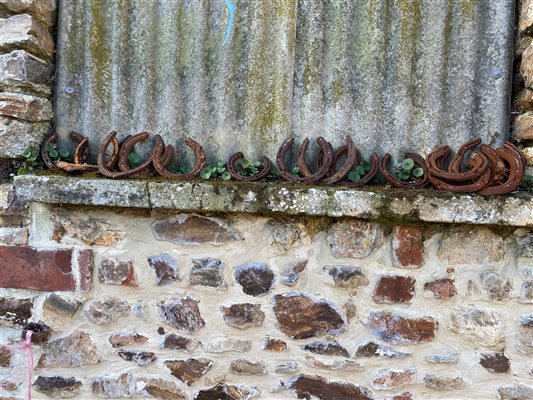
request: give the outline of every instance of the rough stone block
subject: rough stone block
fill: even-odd
[[[412,226],[393,226],[392,249],[392,263],[394,267],[414,268],[418,268],[422,266],[423,262],[423,253],[424,249],[423,244],[423,236],[422,231],[420,228]]]
[[[212,400],[216,399],[241,400],[254,400],[258,398],[261,393],[262,392],[253,386],[243,385],[238,385],[228,384],[224,382],[221,382],[212,387],[200,390],[193,400]]]
[[[366,326],[375,336],[382,340],[395,344],[414,344],[428,342],[434,339],[438,324],[434,319],[430,317],[412,318],[391,313],[384,311],[380,311],[370,313]]]
[[[261,304],[242,303],[238,304],[234,304],[230,306],[221,306],[224,321],[229,325],[243,330],[248,328],[260,326],[263,322],[265,318],[265,314],[261,309]]]
[[[28,298],[0,297],[0,326],[17,327],[25,326],[30,318],[32,317],[33,301],[32,299]]]
[[[266,338],[265,340],[263,349],[269,351],[279,352],[288,350],[287,349],[287,344],[284,340],[270,338]]]
[[[432,389],[441,391],[448,390],[459,390],[464,388],[465,384],[464,380],[460,377],[453,377],[439,376],[428,374],[424,378],[424,383],[426,387]]]
[[[472,306],[467,307],[463,310],[452,313],[452,323],[450,330],[459,334],[465,340],[475,344],[502,351],[505,346],[505,324],[501,314],[492,310],[484,310]]]
[[[526,400],[533,399],[533,387],[524,385],[520,383],[516,383],[512,386],[506,386],[498,388],[499,400]]]
[[[141,351],[137,351],[119,350],[117,353],[120,357],[127,361],[130,361],[139,366],[146,366],[153,363],[157,360],[157,356],[152,352]]]
[[[241,286],[244,293],[253,296],[261,296],[267,294],[271,289],[274,283],[274,273],[268,264],[253,262],[240,265],[235,268],[234,275],[237,282]]]
[[[76,281],[80,281],[85,279],[89,279],[92,272],[85,268],[76,272],[72,266],[72,250],[68,249],[59,249],[37,248],[26,246],[0,246],[0,270],[3,272],[0,275],[0,287],[9,288],[21,288],[54,291],[76,291]]]
[[[65,368],[98,364],[102,359],[97,350],[96,344],[91,338],[88,333],[82,331],[76,330],[69,335],[52,341],[44,346],[38,363],[37,368],[49,367],[56,368],[54,367]]]
[[[137,286],[137,284],[133,267],[133,262],[130,260],[122,260],[115,258],[107,258],[101,261],[99,272],[99,279],[101,283],[129,286]]]
[[[128,315],[130,311],[130,306],[128,302],[114,297],[107,297],[102,300],[92,300],[84,311],[85,315],[90,322],[99,325],[105,325],[124,317]]]
[[[510,368],[510,360],[506,357],[504,353],[485,353],[481,354],[480,365],[484,367],[487,371],[495,373],[505,373],[509,372]]]
[[[406,386],[414,384],[416,381],[416,368],[407,368],[405,369],[380,369],[377,374],[372,380],[375,388],[379,390],[386,390],[398,388],[402,388]]]
[[[27,245],[28,241],[28,234],[29,236],[28,228],[24,227],[20,228],[14,227],[7,228],[0,228],[0,243],[7,245]]]
[[[103,376],[92,379],[92,393],[96,396],[102,398],[132,398],[135,392],[135,380],[132,373],[124,373],[117,377]]]
[[[156,277],[155,281],[156,285],[163,285],[169,283],[173,281],[179,280],[179,269],[177,261],[170,255],[165,253],[158,254],[148,257],[148,264],[155,272]]]
[[[32,15],[47,28],[52,28],[56,21],[56,4],[57,0],[2,0],[0,4],[12,13],[17,14],[27,13]]]
[[[79,396],[82,382],[72,377],[67,378],[60,376],[39,376],[33,384],[34,389],[39,392],[43,393],[50,397],[57,398],[70,398]]]
[[[0,51],[3,53],[16,49],[23,49],[36,56],[48,60],[52,59],[54,52],[55,42],[51,34],[38,22],[36,18],[28,14],[20,14],[5,18],[0,18],[0,31],[3,33],[0,36]]]
[[[127,346],[135,344],[145,344],[149,339],[145,336],[137,333],[127,332],[118,332],[111,335],[109,339],[110,344],[114,347],[120,347]]]
[[[44,138],[48,133],[50,129],[50,124],[46,122],[33,123],[6,117],[0,117],[0,158],[20,158],[23,151],[27,149],[38,147]]]
[[[457,290],[455,286],[455,283],[453,279],[445,278],[441,278],[443,279],[439,279],[429,282],[424,283],[424,290],[432,292],[435,299],[447,300],[453,297],[457,294]]]
[[[364,258],[370,255],[374,249],[380,247],[384,241],[384,234],[383,227],[379,224],[370,222],[355,220],[343,220],[332,223],[328,233],[327,240],[331,249],[332,255],[337,258],[342,257]]]
[[[391,359],[403,358],[407,357],[411,353],[407,353],[396,350],[394,348],[370,341],[365,344],[358,347],[355,353],[354,357],[377,357]]]
[[[237,359],[231,361],[229,368],[229,372],[233,374],[240,375],[249,375],[247,376],[256,375],[264,375],[267,373],[267,369],[265,363],[258,361],[253,361],[245,359]]]
[[[198,306],[199,301],[187,296],[188,297],[179,297],[165,302],[161,302],[158,306],[160,316],[166,323],[181,331],[189,333],[196,332],[205,326],[205,322],[201,316]]]
[[[208,372],[211,368],[213,364],[212,360],[205,358],[188,358],[190,359],[178,360],[169,360],[165,361],[165,366],[170,370],[171,374],[183,382],[190,386]]]
[[[155,379],[149,379],[145,386],[144,390],[150,395],[156,398],[164,400],[187,400],[187,396],[179,387],[176,383],[162,379],[157,378]]]
[[[52,103],[50,100],[31,95],[18,93],[0,92],[0,116],[11,117],[32,122],[49,121],[53,118]]]
[[[335,340],[321,340],[319,341],[314,341],[310,343],[300,346],[303,350],[311,352],[316,354],[323,355],[339,356],[349,358],[350,356],[347,350]]]
[[[0,90],[10,92],[31,92],[49,98],[52,93],[52,78],[53,68],[51,64],[32,56],[31,54],[23,50],[14,50],[12,52],[0,55]]]
[[[191,269],[189,277],[189,284],[193,286],[197,285],[217,288],[220,289],[226,289],[227,285],[225,281],[223,272],[225,265],[219,260],[211,258],[204,258],[202,259],[193,259],[193,266]]]
[[[533,112],[529,111],[518,116],[519,117],[515,120],[514,135],[516,140],[521,141],[533,140]],[[531,61],[533,64],[533,54],[529,54],[533,52],[533,44],[527,48],[531,52],[527,54],[532,58]],[[533,69],[531,72],[533,73]]]
[[[506,300],[510,297],[512,289],[512,284],[509,278],[501,275],[495,272],[485,272],[481,274],[481,281],[483,289],[486,291],[490,300],[494,300],[501,301]]]
[[[363,287],[368,285],[369,281],[362,271],[360,267],[349,265],[329,265],[322,268],[327,271],[332,278],[334,282],[335,286],[356,291],[359,287]]]
[[[443,259],[447,259],[450,264],[454,265],[458,264],[479,265],[501,261],[504,259],[504,249],[502,237],[492,232],[490,229],[482,227],[468,227],[454,227],[445,232],[441,241],[438,253],[439,258]]]
[[[286,382],[285,388],[292,391],[299,398],[310,398],[315,397],[319,399],[346,399],[373,400],[374,398],[372,394],[367,388],[352,384],[335,381],[329,381],[322,377],[317,375],[306,375],[302,374],[293,377]]]
[[[170,333],[165,335],[160,344],[160,348],[177,350],[187,352],[192,352],[196,348],[197,348],[200,343],[197,339],[176,335],[175,333]]]
[[[76,213],[64,212],[57,212],[51,216],[54,226],[53,239],[58,242],[62,241],[64,237],[68,237],[78,239],[88,245],[103,245],[110,246],[122,240],[126,235],[125,231],[118,229],[114,229],[110,223],[103,219],[83,216]]]
[[[382,276],[376,284],[373,295],[373,299],[376,303],[381,304],[404,303],[409,303],[414,295],[416,281],[413,277],[395,276]]]

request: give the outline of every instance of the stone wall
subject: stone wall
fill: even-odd
[[[69,208],[33,203],[29,233],[1,238],[6,245],[0,247],[1,288],[0,317],[2,343],[19,343],[27,328],[36,332],[33,342],[36,363],[33,387],[34,399],[71,396],[75,398],[248,399],[320,398],[325,399],[524,399],[533,397],[531,358],[533,354],[533,235],[525,229],[432,225],[402,226],[351,219],[264,217],[251,214],[203,215],[125,209]],[[26,352],[1,352],[3,398],[24,398],[26,390]],[[23,224],[25,206],[4,200],[1,217],[17,225]]]

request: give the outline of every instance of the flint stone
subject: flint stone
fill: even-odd
[[[150,395],[158,399],[165,400],[187,400],[186,394],[173,382],[157,378],[155,379],[151,379],[145,384],[144,390]]]
[[[332,255],[337,258],[341,257],[364,258],[370,255],[374,249],[380,247],[384,241],[384,231],[382,226],[376,223],[356,220],[341,220],[333,223],[328,232],[327,240],[331,249]]]
[[[60,320],[66,318],[72,317],[78,310],[82,302],[65,298],[54,293],[52,293],[43,301],[43,315],[47,318],[55,319]]]
[[[382,276],[376,284],[372,298],[376,303],[381,304],[404,303],[409,303],[414,295],[416,281],[413,277],[393,276]]]
[[[133,305],[132,310],[132,314],[138,318],[144,320],[146,320],[146,316],[144,312],[144,301],[139,301]]]
[[[188,296],[175,298],[166,302],[163,302],[158,305],[159,313],[164,322],[180,331],[188,333],[196,332],[205,326],[205,322],[201,316],[198,306],[199,301]]]
[[[315,296],[308,294],[296,292],[289,292],[275,295],[273,299],[273,308],[280,330],[289,336],[294,339],[302,339],[327,334],[334,335],[342,333],[345,329],[346,322],[337,306],[333,303],[321,297]]]
[[[0,326],[11,327],[23,326],[27,324],[28,320],[32,316],[33,300],[29,298],[0,297]]]
[[[377,375],[373,377],[372,381],[375,388],[379,390],[384,390],[398,388],[402,388],[408,385],[413,385],[416,381],[416,368],[408,368],[404,369],[379,369]]]
[[[8,18],[0,18],[0,31],[4,33],[0,37],[0,52],[4,53],[16,49],[23,49],[36,56],[45,60],[49,60],[53,57],[55,45],[54,37],[32,16],[28,14],[14,15]]]
[[[441,241],[438,253],[439,258],[443,259],[447,259],[448,263],[454,265],[480,265],[502,261],[504,257],[504,249],[502,237],[494,233],[489,228],[471,227],[454,227],[445,232]]]
[[[423,235],[421,229],[413,226],[393,226],[392,249],[392,265],[396,267],[411,268],[418,268],[422,266],[423,262],[423,253],[424,249],[423,244]]]
[[[129,286],[137,286],[133,266],[133,262],[130,260],[120,260],[116,258],[109,258],[102,260],[99,270],[99,279],[101,283]]]
[[[459,360],[459,354],[455,353],[446,353],[442,354],[438,354],[428,355],[425,358],[426,361],[430,363],[441,364],[446,364],[457,363]]]
[[[533,387],[520,384],[521,383],[517,383],[513,386],[507,386],[498,388],[498,392],[500,396],[500,400],[528,400],[533,399]]]
[[[354,357],[378,357],[392,359],[399,359],[404,358],[410,355],[410,353],[401,352],[394,349],[390,347],[386,346],[370,341],[363,345],[359,346],[354,355]]]
[[[2,116],[11,117],[32,122],[49,121],[53,118],[52,105],[51,101],[47,99],[32,95],[19,93],[0,92],[0,115]]]
[[[506,357],[504,353],[485,353],[481,355],[480,365],[484,367],[487,371],[495,373],[504,373],[509,372],[510,368],[510,360]]]
[[[178,268],[178,264],[176,260],[170,255],[165,253],[161,253],[161,254],[150,256],[148,260],[149,267],[155,271],[156,277],[155,281],[156,285],[163,285],[169,283],[173,281],[179,280]]]
[[[321,400],[373,400],[373,395],[367,388],[347,383],[332,381],[328,381],[323,377],[316,375],[315,376],[302,374],[293,377],[285,384],[285,388],[296,394],[298,398],[305,398],[309,399],[313,396]]]
[[[325,355],[339,356],[349,358],[350,356],[347,350],[342,346],[335,340],[331,341],[314,341],[310,343],[300,346],[303,350],[312,352],[316,354]]]
[[[0,117],[0,159],[12,159],[19,158],[21,154],[25,149],[38,147],[50,130],[50,124],[46,122],[33,123],[6,117]]]
[[[261,326],[265,318],[265,314],[261,309],[261,304],[240,303],[242,304],[234,304],[230,306],[221,306],[224,321],[231,326],[243,330],[252,327]]]
[[[367,321],[367,328],[371,331],[373,335],[380,339],[393,344],[414,344],[428,342],[434,339],[438,324],[432,317],[410,318],[388,312],[380,312],[371,312]]]
[[[141,366],[145,366],[151,364],[157,360],[157,356],[152,352],[138,351],[133,351],[121,350],[117,352],[120,357],[127,361],[131,361],[137,365]]]
[[[451,331],[459,334],[463,339],[476,344],[497,350],[502,350],[505,346],[505,327],[501,317],[501,314],[491,310],[484,310],[473,307],[469,307],[461,311],[452,313],[452,324],[450,328]]]
[[[74,377],[67,378],[59,376],[53,376],[49,377],[39,376],[33,384],[36,391],[43,393],[50,397],[57,398],[72,398],[78,396],[80,393],[80,389],[82,385],[81,381],[76,380]]]
[[[257,361],[252,361],[244,359],[237,359],[230,362],[229,372],[234,374],[241,375],[265,375],[267,371],[266,366],[263,362]]]
[[[335,286],[347,289],[356,290],[357,288],[367,286],[369,282],[365,275],[362,272],[361,268],[356,266],[346,265],[330,265],[324,267],[324,270],[327,270],[329,274],[333,279]]]
[[[224,278],[223,272],[225,265],[219,260],[211,258],[204,258],[202,259],[193,259],[193,266],[190,272],[189,279],[189,284],[192,286],[198,285],[223,289],[228,288]]]
[[[272,219],[267,222],[266,227],[272,235],[273,242],[272,245],[281,250],[286,251],[301,244],[303,239],[306,235],[305,225],[296,219]]]
[[[451,377],[438,376],[430,374],[427,374],[424,378],[424,383],[427,388],[443,391],[444,390],[459,390],[464,388],[465,384],[464,380],[462,378],[458,377],[453,378]]]
[[[131,373],[124,373],[117,377],[109,377],[105,376],[94,378],[92,382],[92,393],[98,397],[103,398],[130,398],[134,396],[135,392],[135,381]]]
[[[512,285],[509,278],[500,275],[494,272],[486,272],[481,274],[481,280],[483,289],[487,292],[490,300],[494,300],[501,301],[505,300],[509,298],[512,290]]]
[[[185,360],[169,360],[165,361],[165,365],[171,372],[171,374],[183,382],[190,386],[208,372],[211,368],[213,364],[212,360],[205,358],[190,358]]]
[[[27,13],[32,15],[44,26],[51,29],[56,22],[56,0],[2,0],[1,5],[14,14],[18,14]]]
[[[54,223],[54,228],[53,239],[60,243],[65,236],[77,239],[88,245],[103,245],[110,246],[120,241],[125,238],[126,232],[121,230],[113,229],[110,223],[103,219],[88,217],[84,217],[76,214],[59,212],[60,213],[53,214],[51,218]]]
[[[432,292],[434,299],[447,300],[453,297],[457,294],[457,290],[455,286],[455,283],[453,279],[445,278],[441,278],[443,279],[438,279],[424,284],[424,290]]]
[[[123,301],[113,297],[107,297],[100,301],[92,301],[84,312],[88,320],[93,323],[99,325],[105,325],[117,320],[128,315],[130,311],[130,307],[127,301]]]
[[[247,263],[236,267],[234,273],[235,279],[240,285],[244,293],[253,296],[261,296],[267,294],[272,288],[274,281],[274,273],[268,265],[263,263]]]
[[[97,351],[97,347],[90,337],[88,333],[77,330],[67,336],[51,341],[44,346],[37,366],[38,368],[47,367],[59,367],[64,368],[98,364],[102,359]]]
[[[287,344],[285,341],[277,339],[267,338],[264,343],[264,350],[271,351],[279,352],[287,350]]]
[[[238,352],[247,352],[251,350],[252,344],[251,340],[244,340],[228,338],[221,338],[209,343],[206,348],[206,351],[210,353]]]
[[[278,373],[294,373],[299,370],[299,366],[298,362],[294,361],[284,361],[276,366],[275,368],[275,372]]]
[[[192,352],[200,343],[197,339],[193,339],[182,336],[177,335],[174,333],[170,333],[165,335],[160,344],[160,348],[171,349],[188,352]]]
[[[361,366],[357,362],[347,359],[338,360],[334,360],[330,362],[327,362],[319,360],[314,357],[310,356],[305,356],[305,364],[313,368],[324,369],[335,371],[340,370],[356,370]]]
[[[301,275],[304,271],[307,265],[308,261],[306,260],[304,261],[296,262],[289,265],[285,268],[283,272],[280,276],[280,283],[287,286],[293,286],[297,284],[299,280]]]
[[[137,333],[120,332],[110,335],[109,340],[110,344],[115,348],[119,347],[128,346],[134,344],[143,344],[147,342],[148,338],[144,336]]]
[[[180,214],[180,215],[156,221],[151,225],[156,239],[184,245],[199,245],[204,244],[221,245],[238,239],[239,235],[230,229],[219,219],[206,217],[195,215]]]
[[[211,388],[200,390],[193,400],[252,400],[256,399],[261,395],[261,391],[254,387],[242,385],[230,385],[222,382]]]

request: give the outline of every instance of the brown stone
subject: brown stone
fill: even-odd
[[[165,400],[187,400],[187,397],[183,391],[173,382],[157,378],[155,379],[150,379],[146,384],[144,390],[150,395],[158,399]]]
[[[373,395],[367,388],[347,383],[332,381],[328,381],[324,378],[316,375],[315,376],[302,374],[293,377],[286,383],[285,388],[294,392],[298,398],[304,398],[309,399],[313,396],[321,400],[373,400]]]
[[[289,292],[275,295],[273,299],[273,308],[280,330],[295,339],[300,339],[328,334],[333,335],[343,332],[346,324],[336,305],[326,299],[308,294],[296,292]]]
[[[150,267],[155,271],[156,277],[155,281],[156,285],[163,285],[174,281],[179,280],[178,265],[177,261],[170,255],[165,253],[160,254],[151,256],[148,259],[148,263]]]
[[[63,241],[64,237],[79,239],[84,243],[88,245],[101,245],[110,246],[124,239],[126,235],[125,231],[113,228],[111,224],[105,220],[89,217],[79,215],[75,213],[65,212],[58,212],[52,215],[52,220],[54,223],[54,228],[53,239],[59,242]]]
[[[12,353],[10,350],[2,346],[0,346],[0,367],[9,367],[10,365],[10,361]]]
[[[344,357],[349,358],[350,356],[347,350],[336,341],[334,340],[332,341],[314,341],[310,343],[300,346],[303,350],[312,352],[313,353],[323,355],[341,356]]]
[[[294,262],[286,266],[279,278],[280,278],[280,283],[289,286],[293,286],[298,283],[301,275],[304,271],[309,261],[305,260],[303,261]]]
[[[480,265],[502,261],[504,257],[504,250],[502,237],[492,232],[490,229],[482,227],[466,227],[454,227],[445,232],[441,241],[438,253],[439,258],[446,259],[452,265],[462,264],[473,265]]]
[[[65,298],[54,293],[51,293],[44,301],[42,307],[44,319],[53,326],[63,327],[65,323],[69,321],[69,319],[75,315],[81,304],[79,301]]]
[[[379,311],[370,313],[366,325],[373,335],[382,340],[395,344],[414,344],[428,342],[434,339],[438,324],[434,319],[430,317],[412,318],[406,317],[388,312]]]
[[[10,381],[4,380],[0,380],[0,394],[2,390],[5,391],[14,391],[18,389],[19,385],[19,384]],[[4,399],[4,397],[0,397],[0,399]]]
[[[526,165],[529,166],[533,166],[533,147],[529,146],[531,147],[525,147],[521,148],[522,155],[523,155],[526,161]]]
[[[14,15],[8,18],[0,18],[0,30],[2,34],[0,37],[0,52],[4,53],[16,49],[20,49],[25,50],[38,57],[49,60],[53,57],[55,45],[52,35],[32,16],[28,14]]]
[[[242,385],[231,385],[221,382],[214,386],[214,387],[201,390],[198,393],[194,398],[194,400],[254,400],[262,393],[254,387]]]
[[[170,333],[165,335],[160,345],[161,348],[178,350],[180,351],[191,352],[201,343],[197,339],[193,339],[182,336],[177,335],[174,333]]]
[[[0,115],[33,122],[44,121],[50,121],[53,117],[51,100],[32,95],[18,93],[0,92]]]
[[[376,389],[384,390],[389,389],[402,388],[406,386],[414,384],[416,381],[416,368],[407,368],[405,369],[379,369],[377,375],[372,378],[373,384]]]
[[[109,341],[114,348],[119,347],[128,346],[134,344],[142,344],[146,343],[148,339],[146,336],[137,333],[121,332],[117,332],[119,333],[114,333],[109,337]]]
[[[47,367],[58,367],[65,368],[96,364],[100,362],[102,358],[97,352],[97,348],[95,344],[87,333],[82,331],[77,330],[69,335],[52,341],[45,345],[37,365],[38,368]]]
[[[354,291],[360,287],[367,286],[369,282],[366,276],[362,272],[361,268],[356,266],[348,265],[329,265],[324,267],[324,270],[328,271],[329,274],[333,279],[335,286],[347,289]]]
[[[287,350],[287,344],[285,341],[278,339],[267,338],[265,340],[263,349],[268,351],[272,351],[279,352]]]
[[[414,268],[418,268],[422,266],[423,262],[423,253],[424,249],[423,244],[423,234],[420,228],[412,226],[393,226],[392,249],[392,263],[394,267]]]
[[[400,358],[404,358],[410,355],[407,353],[398,351],[390,347],[386,346],[370,341],[365,344],[358,347],[355,353],[354,357],[377,357],[393,359]]]
[[[116,377],[105,376],[94,378],[92,382],[92,392],[95,396],[103,398],[132,398],[135,392],[135,380],[132,373],[124,373]]]
[[[2,274],[0,274],[0,287],[9,288],[22,288],[53,291],[72,291],[76,290],[76,278],[71,264],[72,250],[68,249],[56,249],[36,248],[28,246],[0,246],[0,270],[2,270]],[[80,280],[89,279],[91,272],[81,268],[78,272]]]
[[[424,378],[424,383],[426,387],[431,389],[443,391],[444,390],[459,390],[464,388],[465,384],[464,380],[459,377],[451,377],[439,376],[428,374]]]
[[[31,331],[32,335],[31,336],[31,340],[32,344],[40,345],[44,345],[48,341],[51,336],[52,332],[49,326],[41,322],[30,322],[25,325],[20,336],[21,340],[25,340],[27,335],[27,331]]]
[[[328,232],[327,240],[331,249],[332,255],[337,258],[342,257],[364,258],[370,255],[374,249],[381,246],[384,241],[384,234],[383,227],[377,223],[355,220],[340,220],[332,224]]]
[[[480,365],[484,367],[487,371],[495,373],[505,373],[509,372],[510,368],[510,360],[506,357],[504,353],[485,353],[481,354]]]
[[[166,302],[163,302],[158,305],[159,313],[163,321],[181,331],[188,333],[196,332],[205,326],[205,322],[201,316],[198,306],[199,301],[188,296],[175,298]]]
[[[120,350],[116,353],[125,360],[130,361],[139,366],[145,366],[151,364],[157,360],[157,356],[152,352],[140,351],[136,351]]]
[[[201,259],[193,259],[193,266],[191,269],[189,277],[189,284],[193,286],[202,286],[213,287],[221,289],[227,288],[227,285],[225,281],[223,272],[225,265],[220,260],[211,258],[203,258]]]
[[[533,109],[533,90],[527,88],[523,88],[518,92],[514,95],[513,101],[515,106],[516,111],[521,113],[526,112]],[[531,41],[531,38],[528,39]],[[523,49],[527,48],[527,46]]]
[[[509,278],[500,275],[500,274],[493,272],[485,272],[480,275],[483,288],[487,293],[490,300],[496,300],[501,301],[505,300],[509,298],[512,290],[512,285]]]
[[[302,239],[307,235],[304,224],[297,219],[293,218],[287,219],[272,219],[267,222],[266,227],[272,235],[273,246],[281,250],[286,251],[302,244]]]
[[[373,295],[373,300],[377,303],[381,304],[404,303],[409,303],[414,295],[416,281],[413,277],[393,276],[382,276],[376,284]]]
[[[0,297],[0,326],[15,327],[25,326],[27,324],[28,320],[32,316],[33,300],[29,298]]]
[[[441,278],[443,279],[438,279],[424,284],[424,289],[433,293],[434,298],[443,300],[447,300],[453,297],[457,294],[457,290],[455,286],[455,280],[447,278]]]
[[[257,361],[252,361],[245,359],[237,359],[231,361],[229,368],[229,372],[234,374],[241,375],[266,375],[266,366],[263,362]]]
[[[240,329],[246,329],[252,327],[256,327],[261,325],[265,319],[265,315],[261,308],[261,304],[241,303],[239,304],[234,304],[230,306],[221,306],[224,321],[231,326]]]
[[[491,310],[484,310],[472,306],[468,306],[461,310],[452,313],[452,323],[450,330],[459,334],[461,338],[472,343],[497,350],[502,350],[505,346],[505,328],[501,314]]]
[[[93,300],[84,311],[85,315],[90,322],[99,325],[105,325],[127,316],[130,311],[130,306],[127,301],[123,301],[117,298],[107,296],[102,300]]]
[[[241,286],[244,293],[253,296],[261,296],[267,294],[271,289],[274,283],[274,273],[268,264],[253,262],[240,265],[235,268],[234,276],[236,281]]]
[[[67,378],[59,376],[39,376],[32,385],[36,391],[43,393],[50,397],[59,398],[69,398],[78,396],[80,393],[80,389],[82,385],[81,381],[79,381],[72,377]]]
[[[190,215],[184,214],[156,221],[151,225],[156,239],[184,245],[197,245],[204,244],[221,245],[234,240],[238,239],[238,235],[223,224],[221,220],[214,218],[203,217],[198,215]]]
[[[56,21],[56,0],[2,0],[1,5],[14,14],[18,14],[27,13],[32,15],[47,28],[52,28]]]
[[[522,56],[520,67],[520,72],[524,80],[525,86],[528,88],[533,89],[533,44],[529,44],[529,46],[523,51]],[[520,124],[517,118],[517,126]],[[532,134],[527,134],[530,135]]]
[[[99,279],[101,283],[129,286],[137,286],[133,266],[133,262],[130,260],[122,260],[115,258],[107,258],[101,261],[99,272]]]
[[[533,140],[533,112],[529,111],[518,116],[515,121],[514,138],[518,141],[522,142],[524,141]],[[533,55],[533,47],[531,44],[527,49],[527,54],[530,59]]]
[[[183,360],[169,360],[165,361],[165,365],[171,372],[171,374],[183,382],[190,386],[208,372],[211,368],[213,364],[212,360],[205,358],[190,358]]]

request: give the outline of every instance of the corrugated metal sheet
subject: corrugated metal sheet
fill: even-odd
[[[515,0],[258,0],[238,1],[231,38],[222,48],[229,16],[225,0],[64,0],[60,2],[56,91],[56,123],[58,132],[64,137],[71,129],[90,135],[98,144],[108,131],[117,130],[124,135],[144,130],[161,133],[169,143],[190,136],[200,141],[212,157],[224,158],[238,149],[254,157],[262,153],[273,157],[280,143],[290,135],[315,137],[322,135],[337,145],[346,134],[351,134],[364,153],[390,151],[396,156],[407,149],[426,151],[443,142],[457,147],[469,138],[478,137],[489,143],[499,143],[508,135],[509,104]]]

